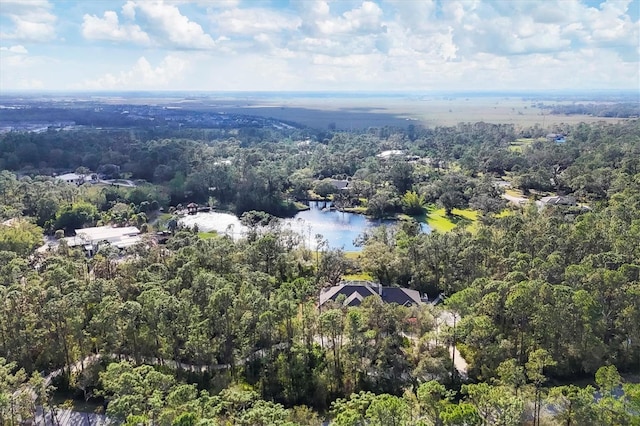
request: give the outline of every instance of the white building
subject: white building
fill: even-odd
[[[392,157],[400,156],[404,155],[404,151],[400,150],[386,150],[376,155],[376,157],[383,160],[387,160],[391,158]]]
[[[67,173],[54,177],[57,179],[64,181],[64,182],[73,184],[80,185],[84,183],[86,179],[86,175],[84,175],[73,173]]]
[[[120,227],[103,226],[99,227],[85,228],[76,231],[76,236],[64,238],[69,247],[75,247],[82,246],[90,256],[96,253],[100,244],[107,243],[114,247],[121,249],[134,245],[141,241],[140,230],[136,227],[132,226],[126,227]]]

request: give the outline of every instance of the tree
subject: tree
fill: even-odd
[[[447,410],[455,393],[446,389],[444,385],[434,380],[422,384],[418,387],[417,396],[421,410],[424,414],[433,424],[438,425],[442,420],[442,413]]]
[[[331,413],[333,416],[332,424],[339,426],[359,426],[365,424],[365,415],[372,402],[377,396],[371,392],[359,391],[361,392],[351,394],[348,399],[337,398],[331,405]]]
[[[556,365],[557,363],[549,354],[545,349],[537,349],[529,354],[529,359],[525,365],[527,378],[533,383],[535,391],[534,398],[534,425],[540,425],[540,417],[542,397],[542,386],[548,379],[544,374],[544,370],[548,367]]]
[[[474,405],[478,413],[483,420],[484,424],[507,426],[517,426],[522,424],[522,419],[524,412],[524,402],[522,398],[515,397],[508,388],[497,386],[492,386],[485,383],[479,383],[477,384],[463,385],[462,392],[467,394],[466,401]]]
[[[404,399],[386,394],[376,396],[372,401],[366,411],[365,417],[368,419],[371,426],[409,426],[410,416],[408,404]]]
[[[524,368],[517,363],[517,360],[512,358],[504,361],[497,367],[496,372],[499,378],[498,383],[504,386],[508,386],[514,389],[516,397],[518,396],[519,390],[522,387],[526,384],[526,377]]]
[[[419,195],[416,191],[407,191],[402,197],[401,201],[404,212],[410,215],[421,215],[424,211],[425,200],[423,196]]]
[[[18,220],[9,225],[4,225],[0,224],[0,251],[11,251],[16,253],[21,256],[26,256],[32,253],[34,249],[43,243],[42,234],[42,228],[32,224],[25,220]]]
[[[27,381],[27,376],[23,368],[18,369],[16,362],[7,362],[5,358],[0,357],[0,419],[2,424],[16,424],[21,421],[25,421],[33,416],[33,402],[28,388],[24,386]]]
[[[318,182],[314,185],[313,190],[316,194],[323,198],[327,198],[330,195],[336,193],[337,189],[330,180],[323,180]]]
[[[464,198],[462,194],[456,191],[447,191],[442,194],[438,200],[445,210],[446,215],[451,216],[453,208],[460,208],[464,207]]]
[[[595,381],[599,388],[602,393],[608,395],[612,394],[616,387],[621,386],[622,381],[619,373],[616,367],[612,365],[600,367],[595,374]]]
[[[331,285],[336,285],[342,278],[343,274],[345,274],[349,266],[349,262],[344,253],[341,249],[331,249],[323,252],[319,264],[317,274],[317,279],[324,284]]]
[[[440,419],[445,426],[479,426],[485,424],[480,416],[476,407],[472,404],[464,402],[461,402],[457,404],[450,404],[446,405],[440,415]]]
[[[61,207],[57,212],[54,227],[56,229],[64,229],[67,234],[74,230],[82,228],[85,224],[92,224],[98,217],[98,212],[95,206],[86,202],[79,202]]]
[[[583,388],[573,385],[567,385],[550,389],[548,398],[554,409],[554,418],[566,426],[594,424],[597,422],[597,411],[594,402],[595,389],[590,386]]]
[[[100,381],[102,385],[104,395],[109,397],[110,401],[107,411],[108,415],[118,419],[126,419],[130,416],[143,416],[149,419],[157,418],[165,404],[165,399],[175,385],[175,379],[171,376],[155,371],[153,367],[146,365],[134,367],[127,362],[110,363],[105,371],[100,373]]]
[[[366,214],[374,218],[379,219],[387,217],[395,212],[398,207],[398,200],[394,194],[391,191],[383,189],[376,192],[367,202]]]

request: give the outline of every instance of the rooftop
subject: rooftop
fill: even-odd
[[[76,236],[85,239],[85,241],[97,241],[117,239],[139,235],[141,231],[136,227],[132,226],[126,227],[120,227],[102,226],[100,227],[84,228],[76,231]]]
[[[60,175],[54,177],[58,179],[65,181],[78,180],[85,179],[87,175],[82,175],[74,173],[67,173]]]
[[[393,303],[406,306],[419,305],[423,303],[418,291],[400,287],[386,287],[379,284],[366,281],[343,281],[342,283],[324,290],[320,295],[319,305],[321,306],[330,300],[336,300],[341,295],[345,296],[344,306],[356,306],[360,304],[364,298],[373,296],[381,298],[385,303]]]

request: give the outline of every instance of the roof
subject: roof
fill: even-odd
[[[544,197],[539,200],[546,205],[577,205],[577,200],[572,196],[547,196],[549,197]]]
[[[140,230],[136,227],[132,226],[126,227],[120,227],[100,226],[102,227],[85,228],[76,230],[76,238],[93,242],[107,240],[120,240],[125,238],[140,235]]]
[[[82,175],[74,173],[66,173],[55,177],[56,179],[60,179],[65,181],[74,180],[78,180],[85,179],[87,175]]]
[[[342,180],[332,179],[328,182],[331,183],[336,189],[343,190],[341,189],[346,189],[349,183],[349,181],[347,180]]]
[[[321,306],[330,300],[337,300],[340,295],[344,295],[345,299],[343,303],[346,306],[356,306],[360,304],[364,298],[373,296],[381,298],[386,303],[394,303],[405,306],[419,305],[423,303],[421,299],[418,291],[399,287],[386,287],[379,284],[366,281],[347,281],[327,289],[320,294],[319,306]]]
[[[401,150],[387,150],[378,154],[377,157],[380,158],[385,159],[394,156],[399,156],[404,154],[405,153]]]

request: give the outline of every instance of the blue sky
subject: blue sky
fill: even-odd
[[[640,0],[501,0],[375,0],[251,0],[181,1],[119,0],[95,1],[0,0],[0,90],[101,90],[298,91],[402,91],[459,90],[640,89]]]

